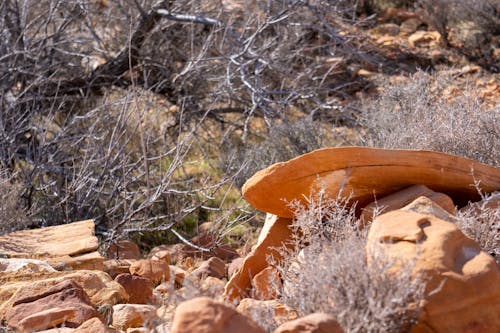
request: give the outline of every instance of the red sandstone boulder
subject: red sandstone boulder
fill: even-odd
[[[236,332],[241,333],[264,333],[265,331],[249,318],[243,315],[234,309],[220,302],[218,302],[206,297],[200,297],[182,303],[177,307],[172,324],[171,333],[232,333]]]
[[[435,192],[423,185],[413,185],[382,198],[377,198],[376,201],[369,204],[362,209],[361,219],[365,222],[371,221],[373,214],[376,210],[380,213],[399,209],[409,204],[419,197],[424,196],[433,201],[443,209],[452,215],[456,215],[456,208],[450,197],[442,193]]]
[[[100,315],[91,303],[90,299],[81,286],[72,280],[66,280],[46,290],[41,290],[37,293],[21,298],[13,300],[13,306],[7,314],[8,325],[22,331],[30,331],[43,329],[53,327],[64,323],[65,327],[77,327],[87,320],[94,317],[100,318]]]
[[[429,326],[435,332],[500,332],[500,268],[492,257],[480,249],[477,243],[463,234],[454,224],[428,214],[420,214],[405,208],[381,215],[374,220],[368,236],[367,251],[368,260],[375,255],[374,251],[383,251],[397,262],[397,260],[414,260],[413,276],[421,275],[427,282],[427,299],[417,325],[413,328],[412,332],[429,332]],[[432,201],[427,199],[428,205],[433,205]],[[397,275],[397,266],[393,271]]]

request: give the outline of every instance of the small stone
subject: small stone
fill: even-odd
[[[253,294],[254,298],[264,300],[271,300],[277,298],[282,287],[282,283],[280,275],[276,268],[270,266],[266,268],[254,276],[252,283],[254,289]]]
[[[119,274],[115,279],[115,281],[122,285],[129,296],[129,303],[138,304],[147,304],[151,301],[153,293],[153,285],[151,280],[144,277],[127,274]]]
[[[77,333],[118,333],[120,332],[116,330],[107,326],[97,318],[93,318],[88,320],[81,325],[76,329],[72,332]]]
[[[408,37],[408,41],[409,45],[413,48],[425,46],[432,46],[437,44],[441,39],[441,35],[436,31],[425,31],[419,30],[412,34]]]
[[[141,255],[139,247],[135,243],[128,240],[121,240],[111,243],[106,252],[106,257],[109,259],[140,259]]]
[[[175,283],[180,286],[181,285],[182,285],[186,276],[186,271],[181,268],[177,266],[170,265],[170,270],[171,274],[173,274],[175,279]]]
[[[135,275],[141,276],[150,279],[155,285],[161,281],[168,281],[170,278],[170,272],[169,265],[164,261],[159,260],[143,259],[144,260],[139,260],[131,264],[130,269],[129,267],[130,274]]]
[[[202,263],[199,267],[188,275],[194,277],[202,278],[210,276],[220,279],[224,278],[226,275],[226,266],[224,262],[220,258],[216,257],[212,257]]]
[[[273,316],[275,323],[279,325],[281,323],[290,321],[298,318],[297,312],[293,309],[288,306],[283,304],[276,300],[258,300],[250,298],[242,299],[237,307],[237,309],[239,312],[249,317],[254,317],[257,313],[257,317],[261,313],[269,314],[269,312]]]
[[[156,307],[151,305],[135,304],[118,304],[113,307],[113,322],[112,326],[116,328],[121,330],[125,330],[129,328],[146,327],[150,329],[152,328],[155,321],[158,320],[156,313]]]

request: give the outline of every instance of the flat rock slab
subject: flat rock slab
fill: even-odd
[[[350,196],[351,202],[359,202],[359,208],[373,201],[375,197],[382,197],[414,184],[422,184],[434,191],[444,193],[451,197],[456,204],[463,205],[472,200],[479,200],[480,198],[474,185],[475,181],[479,181],[481,190],[487,193],[500,190],[500,170],[496,167],[483,164],[473,160],[444,153],[421,150],[404,150],[358,147],[323,148],[285,162],[278,163],[258,172],[245,183],[242,190],[244,198],[257,209],[283,217],[292,218],[294,213],[288,204],[296,199],[306,206],[308,197],[322,189],[332,198],[336,198],[341,189],[344,196]]]
[[[0,253],[9,257],[38,258],[71,256],[96,251],[98,247],[98,240],[94,233],[94,220],[85,220],[64,225],[54,226],[37,229],[19,231],[0,236]]]

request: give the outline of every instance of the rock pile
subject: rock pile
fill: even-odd
[[[282,282],[278,271],[270,265],[269,258],[280,259],[285,248],[290,246],[294,233],[290,228],[293,212],[282,199],[300,200],[321,188],[334,197],[339,193],[349,195],[350,204],[357,203],[357,215],[369,230],[366,252],[369,265],[378,250],[383,249],[395,261],[416,258],[410,274],[427,279],[427,295],[420,317],[411,332],[500,332],[500,268],[492,256],[482,250],[478,244],[463,234],[454,223],[457,207],[479,199],[473,184],[479,182],[482,192],[500,191],[500,170],[468,159],[435,152],[348,147],[319,150],[284,163],[279,163],[259,172],[244,185],[243,195],[255,207],[268,213],[257,243],[245,258],[238,258],[238,253],[226,244],[217,244],[214,237],[206,231],[189,241],[197,247],[181,244],[159,246],[143,257],[135,244],[128,241],[119,241],[109,247],[105,258],[98,253],[93,221],[82,221],[66,225],[12,233],[0,237],[0,321],[7,324],[9,330],[52,333],[61,332],[91,333],[95,332],[160,333],[265,332],[264,323],[255,316],[256,311],[269,313],[276,327],[273,333],[344,332],[333,314],[320,313],[301,316],[299,312],[281,303],[274,287],[280,288]],[[373,219],[375,210],[383,213]],[[199,250],[207,245],[211,251]],[[390,274],[398,274],[395,266]],[[192,297],[206,294],[212,297]]]

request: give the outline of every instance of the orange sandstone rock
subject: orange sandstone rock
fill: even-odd
[[[254,298],[265,300],[271,300],[277,298],[280,290],[282,289],[282,284],[280,275],[276,268],[269,266],[257,274],[253,277],[252,282]]]
[[[129,268],[130,274],[135,275],[141,276],[150,279],[155,285],[161,281],[168,281],[170,278],[170,271],[169,266],[167,262],[162,260],[158,260],[142,259],[144,260],[139,260],[131,264]]]
[[[252,278],[264,269],[269,266],[267,258],[272,256],[276,261],[282,258],[279,248],[285,249],[292,236],[292,230],[289,229],[292,220],[287,218],[283,218],[268,214],[257,244],[252,252],[246,257],[240,270],[235,273],[226,285],[225,290],[225,297],[232,301],[244,298],[248,296],[252,286]]]
[[[370,245],[376,243],[391,257],[397,259],[415,260],[412,275],[421,274],[427,281],[427,293],[432,292],[427,298],[418,323],[413,329],[412,333],[429,332],[429,328],[434,332],[500,332],[500,268],[492,257],[480,249],[477,243],[463,234],[453,223],[442,220],[434,216],[422,214],[406,210],[396,210],[379,216],[372,224],[368,237],[367,250],[368,260],[372,257],[375,248]]]
[[[228,306],[223,303],[215,301],[207,297],[200,297],[182,303],[177,307],[172,324],[171,333],[190,333],[194,332],[201,333],[264,333],[265,331],[261,328],[251,319],[241,314],[233,308]]]
[[[244,198],[257,209],[283,217],[292,218],[294,213],[287,203],[298,199],[302,204],[307,205],[306,198],[322,189],[332,198],[337,197],[341,188],[343,196],[350,196],[351,202],[359,202],[358,207],[362,207],[371,202],[376,198],[380,198],[415,184],[422,184],[437,192],[446,193],[458,206],[465,205],[467,201],[480,199],[473,181],[480,181],[481,190],[488,193],[500,189],[500,170],[495,167],[483,164],[473,160],[444,153],[421,150],[403,150],[360,147],[341,147],[320,149],[285,162],[278,163],[258,172],[245,183],[242,190]]]
[[[371,221],[374,212],[377,208],[380,213],[402,208],[421,196],[426,196],[435,202],[450,214],[455,215],[456,211],[455,205],[450,197],[442,193],[435,192],[423,185],[413,185],[382,198],[377,198],[377,200],[369,204],[362,209],[361,219],[366,222]]]

